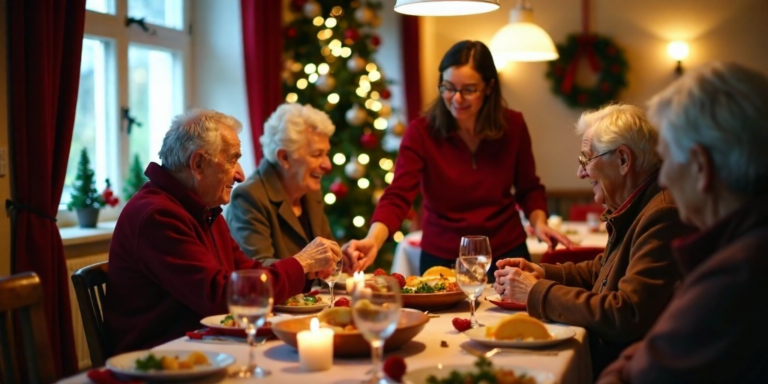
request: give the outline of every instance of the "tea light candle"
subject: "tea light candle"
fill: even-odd
[[[354,284],[358,282],[364,282],[365,280],[365,276],[363,271],[357,271],[359,272],[354,272],[353,277],[349,278],[346,279],[346,290],[350,295],[352,292],[353,287],[354,289]]]
[[[300,366],[303,371],[314,371],[327,370],[331,368],[333,360],[333,343],[334,333],[332,329],[324,328],[320,328],[318,318],[312,318],[310,324],[310,330],[301,331],[297,335],[297,342]]]

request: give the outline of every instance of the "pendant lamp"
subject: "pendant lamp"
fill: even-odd
[[[491,40],[489,47],[495,58],[505,61],[520,61],[527,62],[556,60],[559,56],[555,44],[546,31],[534,23],[532,9],[527,0],[520,0],[517,5],[510,13],[510,22],[497,32]]]
[[[408,15],[421,16],[455,16],[477,14],[493,11],[500,7],[499,0],[397,0],[394,9],[397,12]]]

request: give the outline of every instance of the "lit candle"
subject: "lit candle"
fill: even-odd
[[[354,272],[353,277],[349,278],[346,279],[346,290],[350,295],[352,292],[353,287],[354,289],[354,284],[360,282],[364,282],[365,280],[365,276],[363,271],[357,271],[359,272]]]
[[[297,335],[297,340],[300,366],[303,371],[317,371],[330,369],[333,361],[333,345],[334,333],[332,329],[326,328],[320,329],[318,318],[312,318],[310,324],[310,330],[301,331]]]

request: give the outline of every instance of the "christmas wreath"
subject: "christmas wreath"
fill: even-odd
[[[621,89],[627,87],[626,78],[628,64],[621,49],[609,38],[593,34],[581,34],[569,34],[566,44],[558,44],[559,59],[550,62],[546,77],[552,80],[552,91],[557,95],[563,98],[569,106],[581,108],[598,108],[614,100]],[[586,86],[575,83],[576,72],[581,59],[586,60],[591,70],[597,74],[597,82],[592,86]]]

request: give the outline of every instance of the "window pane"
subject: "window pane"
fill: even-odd
[[[85,38],[83,44],[80,80],[73,136],[65,179],[65,185],[62,198],[62,204],[69,202],[71,193],[75,182],[81,149],[86,148],[91,163],[91,167],[95,172],[96,185],[99,190],[105,186],[104,180],[108,177],[108,165],[110,161],[107,157],[108,149],[107,133],[108,113],[108,61],[109,43],[104,41]]]
[[[129,17],[138,18],[145,18],[145,22],[180,30],[184,29],[183,10],[183,0],[128,0],[128,13]]]
[[[114,0],[86,0],[86,9],[91,11],[108,14],[115,14]]]
[[[183,77],[181,71],[181,65],[177,61],[177,55],[169,51],[142,46],[133,45],[129,46],[129,82],[130,114],[141,123],[141,127],[134,126],[129,136],[130,160],[137,153],[145,166],[150,161],[159,162],[158,154],[164,137],[174,116],[182,112],[183,100],[183,92],[180,82]]]

